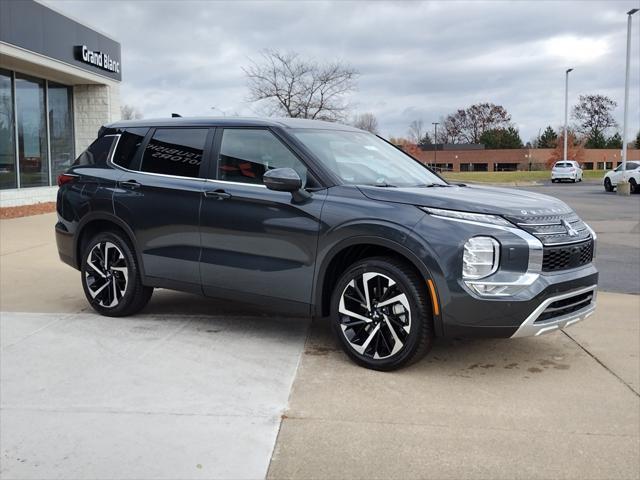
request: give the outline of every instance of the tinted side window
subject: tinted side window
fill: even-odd
[[[147,128],[129,128],[122,132],[116,148],[112,162],[122,167],[129,169],[136,169],[137,165],[132,165],[136,157],[136,153],[149,129]]]
[[[299,174],[305,186],[307,174],[307,170],[303,163],[280,141],[269,130],[253,129],[225,129],[223,134],[218,165],[218,178],[222,180],[256,184],[262,184],[263,174],[268,170],[287,167],[292,168]]]
[[[175,129],[157,129],[145,149],[140,171],[186,177],[198,178],[208,129],[197,129],[177,128]]]
[[[73,165],[76,166],[96,166],[100,167],[105,166],[110,153],[115,141],[118,137],[115,135],[108,135],[97,139],[76,159]]]

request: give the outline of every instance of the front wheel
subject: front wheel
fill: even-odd
[[[103,315],[116,317],[131,315],[141,310],[148,303],[154,288],[142,286],[141,278],[134,253],[128,242],[117,233],[113,232],[104,232],[95,236],[86,244],[82,254],[81,276],[83,288],[87,299],[94,310]]]
[[[351,359],[360,365],[372,369],[386,371],[394,370],[419,360],[430,350],[433,337],[433,321],[424,281],[413,269],[404,262],[388,257],[377,257],[358,261],[343,274],[335,287],[331,302],[331,317],[332,327],[343,349]]]
[[[640,193],[640,191],[636,181],[634,181],[636,180],[632,178],[629,180],[630,186],[630,192],[635,194],[636,193]]]
[[[604,183],[604,187],[606,192],[611,192],[613,191],[613,187],[609,178],[605,178]]]

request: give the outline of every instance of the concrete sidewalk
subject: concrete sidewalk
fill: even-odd
[[[438,340],[430,356],[413,366],[395,373],[372,372],[355,366],[338,350],[325,322],[315,319],[305,345],[309,320],[273,317],[192,295],[158,290],[142,315],[119,319],[100,317],[88,310],[77,272],[58,261],[53,235],[54,214],[0,221],[0,377],[0,478],[263,478],[288,478],[640,478],[640,296],[599,292],[597,314],[565,331],[541,337],[512,340]]]
[[[600,293],[597,314],[567,330],[541,337],[507,340],[439,340],[427,358],[405,370],[389,373],[366,371],[350,363],[335,343],[325,323],[314,322],[298,372],[269,471],[269,478],[447,479],[474,478],[482,479],[549,478],[601,479],[640,478],[640,401],[639,328],[640,296]]]

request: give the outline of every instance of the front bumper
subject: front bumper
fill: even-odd
[[[589,317],[595,312],[596,304],[597,284],[589,287],[579,289],[550,297],[545,300],[529,315],[512,336],[513,337],[536,336],[565,328]]]

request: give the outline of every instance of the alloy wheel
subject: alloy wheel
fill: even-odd
[[[128,281],[128,268],[125,256],[119,247],[113,243],[108,241],[104,241],[96,244],[90,251],[87,257],[87,266],[84,273],[86,285],[90,295],[100,306],[111,308],[117,306],[126,292]]]
[[[411,310],[407,296],[393,279],[383,274],[375,272],[366,272],[358,277],[351,280],[341,294],[339,308],[340,327],[344,336],[352,348],[359,354],[376,360],[388,358],[397,354],[407,341],[411,327]]]

